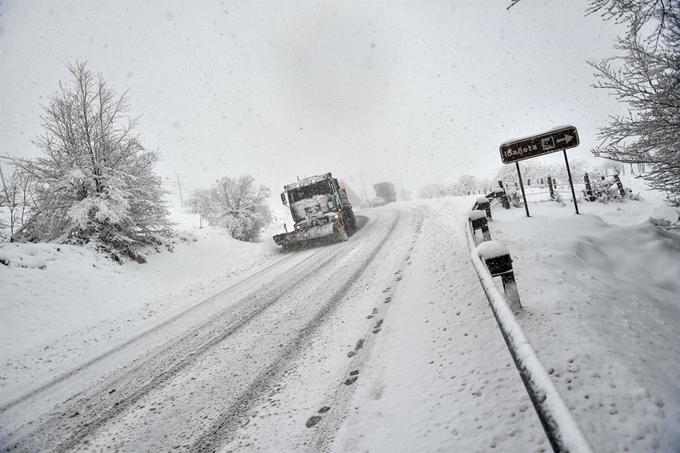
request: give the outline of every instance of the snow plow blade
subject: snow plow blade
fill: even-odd
[[[297,231],[280,234],[273,237],[275,243],[280,246],[289,246],[299,244],[310,240],[329,237],[334,235],[342,239],[347,237],[343,227],[341,225],[334,223],[329,223],[324,225],[312,227],[304,230]]]

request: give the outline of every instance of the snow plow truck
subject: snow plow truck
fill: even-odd
[[[289,207],[294,222],[293,231],[288,232],[276,235],[273,238],[276,244],[284,247],[297,245],[313,239],[326,238],[344,241],[356,230],[356,220],[344,187],[330,172],[322,175],[311,176],[285,186],[281,196],[282,203]]]

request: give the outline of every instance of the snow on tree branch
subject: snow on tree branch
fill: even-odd
[[[617,40],[616,49],[623,52],[623,56],[607,59],[597,63],[589,63],[596,71],[595,75],[598,81],[593,87],[613,91],[618,100],[629,105],[629,115],[610,118],[610,124],[600,129],[601,144],[592,151],[594,155],[619,162],[649,164],[652,170],[644,176],[650,186],[666,193],[668,202],[674,206],[680,206],[680,3],[676,0],[593,0],[589,12],[601,12],[604,18],[628,22],[629,30],[627,35]]]
[[[153,171],[154,164],[161,158],[158,153],[144,148],[135,132],[137,121],[126,116],[128,106],[126,94],[119,96],[108,87],[104,78],[88,70],[84,62],[66,65],[73,79],[70,84],[60,84],[60,89],[52,97],[41,118],[44,131],[34,142],[43,155],[35,159],[11,158],[14,168],[31,182],[31,192],[34,202],[27,225],[16,239],[38,242],[48,241],[90,245],[118,260],[128,257],[144,263],[143,250],[149,245],[157,247],[173,234],[169,219],[160,178]]]
[[[193,191],[188,202],[190,211],[199,215],[211,225],[224,227],[236,239],[251,242],[258,241],[263,231],[272,221],[272,213],[267,201],[271,194],[270,190],[262,185],[256,187],[254,178],[249,175],[243,175],[238,178],[224,177],[216,181],[210,189]]]

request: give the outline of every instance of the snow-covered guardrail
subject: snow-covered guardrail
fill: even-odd
[[[522,308],[514,275],[514,270],[512,264],[513,261],[507,248],[501,243],[497,241],[485,241],[477,246],[476,252],[485,266],[491,277],[501,276],[506,301],[513,313]]]
[[[481,229],[484,241],[490,241],[491,239],[490,232],[488,226],[488,220],[484,212],[478,210],[474,210],[469,212],[468,217],[469,223],[473,231],[473,236],[476,231]]]
[[[475,205],[473,209],[476,210],[484,211],[489,220],[493,220],[491,212],[490,200],[485,196],[482,196],[477,198]]]
[[[502,334],[551,445],[554,451],[560,453],[591,453],[592,449],[558,392],[548,373],[540,362],[535,351],[528,341],[507,302],[493,280],[492,274],[487,267],[485,260],[497,255],[509,254],[503,245],[495,241],[485,246],[485,242],[477,246],[471,226],[472,222],[468,222],[466,230],[472,261]]]

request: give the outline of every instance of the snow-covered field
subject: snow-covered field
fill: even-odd
[[[595,451],[680,451],[680,279],[680,234],[658,228],[649,217],[677,220],[677,212],[663,205],[660,194],[645,191],[638,180],[625,180],[644,199],[619,203],[579,203],[580,217],[568,201],[565,206],[552,202],[530,203],[531,219],[522,209],[493,207],[492,238],[506,244],[513,258],[523,308],[517,319]],[[478,281],[451,263],[470,255],[467,248],[451,249],[451,244],[464,244],[465,208],[473,204],[475,196],[400,203],[421,213],[423,228],[411,262],[405,269],[401,291],[396,292],[386,327],[390,334],[378,337],[363,382],[374,383],[357,387],[353,402],[362,401],[362,410],[353,410],[339,432],[335,451],[442,451],[455,445],[463,451],[484,451],[518,437],[530,451],[549,448],[535,419],[531,427],[512,426],[506,418],[527,410],[526,395],[519,394],[511,401],[494,401],[494,391],[506,385],[506,360],[493,369],[476,368],[476,354],[501,354],[487,338],[498,337],[488,305],[484,305]],[[150,256],[147,264],[115,264],[83,248],[50,244],[0,245],[0,259],[11,264],[0,268],[0,405],[7,402],[61,373],[196,304],[212,294],[282,258],[269,239],[257,245],[235,241],[219,230],[196,227],[196,218],[175,210],[176,219],[195,241],[177,243],[173,251]],[[474,408],[487,416],[482,420],[465,418]]]

